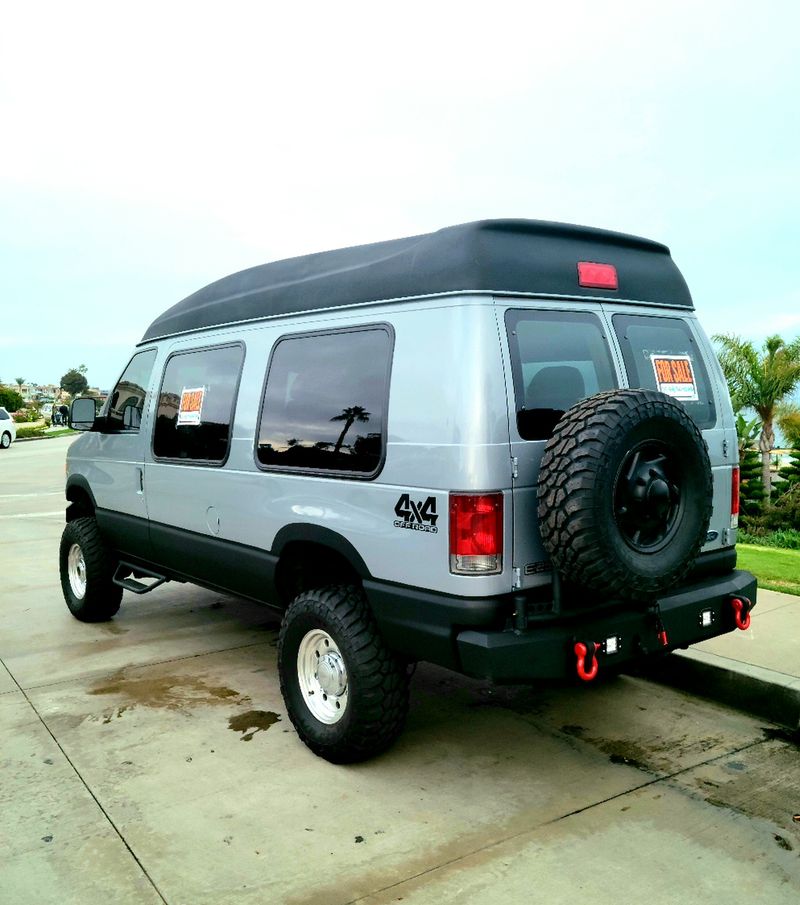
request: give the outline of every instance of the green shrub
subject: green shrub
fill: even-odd
[[[42,425],[37,425],[35,426],[24,426],[17,429],[16,435],[17,439],[23,439],[32,437],[43,436],[45,433],[45,427]]]
[[[792,488],[776,499],[772,507],[764,510],[757,516],[749,518],[741,527],[753,536],[762,536],[777,532],[791,532],[800,531],[800,482],[796,482]]]
[[[761,462],[760,453],[752,448],[746,448],[740,451],[740,515],[742,527],[749,531],[762,512],[765,494],[761,474]]]
[[[24,406],[24,400],[20,393],[6,386],[0,385],[0,406],[5,407],[10,412],[15,412]]]
[[[751,534],[744,531],[739,531],[737,539],[739,543],[749,544],[767,547],[797,550],[800,550],[800,530],[788,529],[758,534]]]
[[[28,407],[30,408],[25,408],[15,413],[14,418],[15,422],[19,424],[22,423],[29,423],[38,421],[41,417],[39,411],[34,407]]]

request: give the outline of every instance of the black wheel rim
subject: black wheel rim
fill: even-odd
[[[640,553],[654,553],[664,548],[675,534],[683,502],[681,490],[682,469],[673,449],[661,441],[649,440],[638,444],[629,451],[621,464],[614,487],[614,516],[621,534],[628,546]]]

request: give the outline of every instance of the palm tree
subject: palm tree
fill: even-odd
[[[777,420],[781,430],[786,440],[791,447],[800,448],[800,406],[783,403],[779,409],[777,415]]]
[[[354,422],[367,422],[371,414],[361,406],[356,405],[344,408],[340,414],[331,418],[330,421],[344,421],[345,424],[335,444],[333,452],[335,455],[339,453],[343,444],[346,434]]]
[[[800,384],[800,337],[788,344],[777,334],[766,339],[760,352],[751,341],[746,341],[733,334],[714,335],[714,339],[719,345],[719,359],[730,389],[735,411],[746,407],[754,409],[761,421],[761,430],[759,442],[762,464],[762,478],[767,504],[769,504],[771,489],[770,454],[775,442],[774,424],[780,405],[786,401]]]

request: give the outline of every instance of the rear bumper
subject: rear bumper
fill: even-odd
[[[576,672],[575,642],[602,642],[615,635],[619,640],[617,653],[597,652],[600,673],[737,629],[731,599],[737,595],[756,601],[756,579],[748,572],[737,570],[685,586],[659,599],[660,617],[669,642],[665,647],[659,640],[655,615],[642,605],[621,604],[530,622],[524,630],[513,629],[510,618],[512,598],[471,599],[446,597],[365,581],[365,589],[382,631],[392,647],[411,657],[434,662],[466,674],[502,682],[517,682],[574,677]],[[702,626],[701,612],[711,611],[711,625]]]

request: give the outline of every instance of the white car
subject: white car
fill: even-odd
[[[12,417],[4,407],[0,406],[0,449],[7,449],[16,437],[16,425]]]

